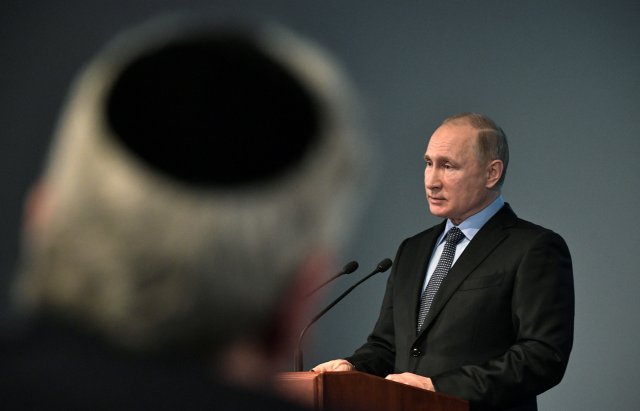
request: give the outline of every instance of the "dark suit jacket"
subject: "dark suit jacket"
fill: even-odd
[[[120,349],[109,344],[99,337],[59,319],[39,318],[26,323],[0,329],[0,407],[4,410],[181,410],[234,411],[256,410],[267,411],[303,411],[307,410],[266,392],[252,391],[223,382],[213,375],[209,365],[210,359],[183,353],[142,354]]]
[[[438,237],[445,228],[444,222],[404,241],[398,250],[377,323],[366,343],[347,359],[359,370],[382,376],[392,373],[410,372],[430,377],[437,391],[470,400],[473,409],[491,409],[536,410],[536,396],[560,382],[566,368],[573,340],[574,299],[572,266],[569,251],[563,239],[556,233],[518,218],[507,203],[473,238],[445,278],[431,307],[422,332],[418,335],[416,331],[418,304],[429,258]]]

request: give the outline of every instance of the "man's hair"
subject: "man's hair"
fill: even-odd
[[[497,182],[498,187],[502,187],[505,179],[509,160],[509,150],[506,135],[502,129],[491,119],[485,115],[474,113],[463,113],[451,116],[445,119],[442,124],[452,123],[453,124],[459,123],[468,124],[478,131],[477,142],[476,146],[480,160],[484,162],[488,162],[494,160],[501,160],[504,164],[501,179]]]
[[[44,178],[55,198],[51,223],[39,237],[27,239],[16,289],[19,301],[30,310],[50,310],[93,328],[119,344],[138,349],[166,349],[184,346],[212,349],[242,336],[262,333],[302,261],[317,249],[335,249],[345,237],[346,213],[355,203],[348,201],[357,185],[363,153],[350,88],[336,63],[316,46],[278,27],[225,28],[162,21],[129,31],[114,40],[83,71],[73,87],[57,131]]]

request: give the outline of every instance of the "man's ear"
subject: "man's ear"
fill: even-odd
[[[504,168],[504,163],[500,160],[492,160],[487,166],[486,171],[487,169],[487,176],[486,187],[490,189],[496,188],[499,181],[502,176]]]
[[[262,333],[254,338],[236,341],[229,347],[216,359],[217,365],[222,371],[222,375],[234,382],[242,385],[259,387],[270,381],[274,373],[282,371],[291,371],[293,367],[294,352],[297,347],[298,338],[302,330],[315,310],[315,304],[319,299],[319,293],[309,294],[326,276],[328,271],[334,266],[331,254],[322,250],[316,250],[302,261],[288,287]]]
[[[335,266],[332,254],[324,250],[315,250],[303,260],[288,288],[282,298],[273,318],[272,333],[269,344],[273,354],[292,354],[297,344],[299,335],[313,313],[323,294],[321,291],[310,295],[308,294],[326,278],[331,268]]]
[[[40,180],[31,187],[26,196],[23,211],[23,229],[28,236],[36,235],[46,227],[51,219],[53,210],[53,197],[49,186],[44,180]]]

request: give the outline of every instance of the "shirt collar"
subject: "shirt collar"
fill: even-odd
[[[457,226],[463,233],[466,239],[471,240],[490,218],[494,216],[504,205],[504,199],[500,194],[492,203],[479,212],[469,217]],[[439,245],[444,239],[446,234],[454,225],[449,218],[447,220],[444,232],[440,236],[436,245]]]

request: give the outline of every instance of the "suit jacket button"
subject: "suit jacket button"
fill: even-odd
[[[416,357],[420,356],[422,354],[420,350],[419,349],[414,347],[411,351],[411,356]]]

